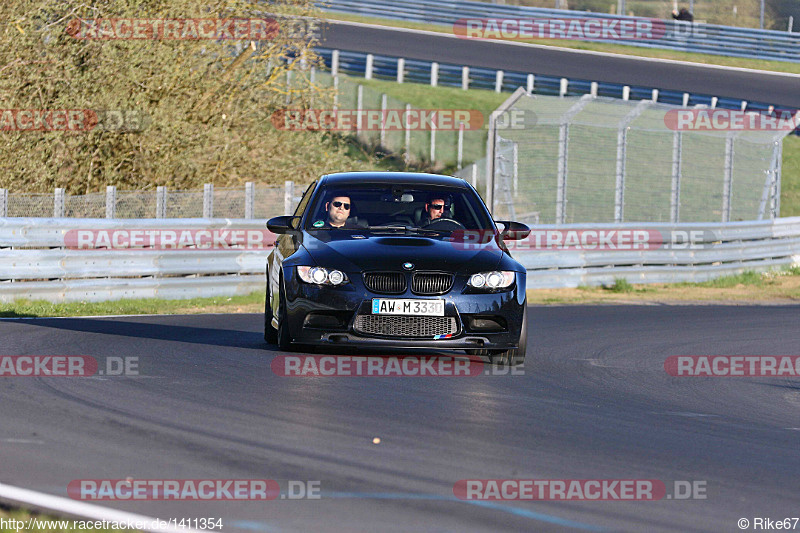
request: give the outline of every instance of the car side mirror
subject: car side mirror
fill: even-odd
[[[500,234],[500,238],[503,240],[519,240],[527,238],[532,230],[525,224],[512,221],[494,221],[503,225],[503,229]]]
[[[275,234],[284,234],[297,231],[300,221],[300,217],[296,216],[277,216],[279,217],[274,217],[268,220],[267,225],[268,230]]]

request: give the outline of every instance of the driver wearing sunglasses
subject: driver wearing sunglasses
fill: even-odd
[[[326,227],[337,228],[356,228],[356,226],[347,222],[347,220],[351,215],[351,201],[349,196],[334,196],[330,201],[325,203],[325,209],[328,214],[328,218],[326,222]]]
[[[444,199],[437,197],[432,197],[425,205],[425,214],[420,223],[422,225],[426,225],[437,219],[442,217],[445,209],[446,203]]]

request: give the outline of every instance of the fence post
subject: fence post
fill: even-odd
[[[333,97],[333,110],[336,111],[338,110],[338,97],[339,79],[338,75],[334,76],[333,77],[333,86],[334,90]]]
[[[593,99],[593,95],[584,95],[581,99],[568,110],[560,119],[558,152],[557,173],[556,210],[556,224],[564,224],[566,219],[567,195],[568,166],[569,146],[569,129],[572,118],[576,115]]]
[[[630,98],[630,86],[624,85],[622,91],[622,99],[627,102]]]
[[[430,155],[431,165],[434,165],[436,158],[435,151],[436,153],[436,125],[433,123],[430,132]]]
[[[591,82],[590,87],[590,95],[593,97],[597,97],[599,84],[596,82]]]
[[[404,58],[398,58],[397,65],[397,83],[401,84],[404,82],[405,60]]]
[[[468,90],[469,88],[469,67],[467,66],[463,66],[462,69],[462,90]]]
[[[559,96],[562,97],[566,96],[568,91],[568,79],[566,78],[560,78],[560,83]]]
[[[499,69],[496,73],[495,88],[495,92],[499,93],[502,92],[503,81],[504,75],[504,71]]]
[[[381,99],[381,121],[380,130],[379,145],[385,148],[386,144],[386,122],[387,116],[388,98],[386,94],[382,92]]]
[[[291,90],[292,70],[286,70],[286,85],[285,104],[288,105],[291,103],[291,97],[292,89]]]
[[[463,152],[464,134],[464,130],[465,126],[463,122],[459,122],[459,126],[457,144],[457,170],[461,170],[463,166]]]
[[[203,218],[213,218],[213,184],[209,183],[204,184],[203,201]]]
[[[434,87],[438,86],[438,82],[439,66],[438,62],[431,62],[430,81],[430,86]]]
[[[711,100],[711,108],[713,109],[717,107],[718,103],[718,97],[714,96]]]
[[[657,89],[653,89],[651,93],[651,99],[653,102],[657,102],[658,100],[659,94],[659,90]]]
[[[338,49],[332,51],[331,70],[331,74],[334,78],[338,76],[340,51]]]
[[[534,89],[535,76],[532,74],[528,74],[527,77],[527,85],[526,90],[529,95],[533,93]]]
[[[63,218],[65,211],[65,188],[56,188],[54,192],[54,209],[53,214],[54,218]]]
[[[742,112],[746,111],[748,104],[749,103],[745,100],[742,100],[741,105],[741,110]]]
[[[632,122],[648,107],[653,103],[648,100],[641,100],[618,124],[617,154],[616,169],[615,198],[615,222],[619,223],[623,222],[624,216],[624,197],[626,173],[627,153],[627,133]]]
[[[783,145],[781,141],[776,141],[775,143],[773,159],[774,163],[773,182],[774,184],[772,200],[771,218],[774,219],[780,217],[780,196],[781,190],[782,156],[782,149]],[[797,114],[794,119],[797,120]]]
[[[373,54],[367,54],[366,58],[365,73],[365,79],[369,80],[372,79],[373,72],[374,56]]]
[[[356,131],[356,137],[358,137],[360,133],[361,127],[362,116],[363,102],[363,87],[360,83],[357,87],[357,109],[355,129]]]
[[[246,182],[245,185],[245,215],[244,215],[246,219],[254,219],[254,199],[255,191],[253,182]]]
[[[411,132],[408,126],[408,122],[411,111],[411,104],[406,104],[403,124],[404,130],[404,161],[407,166],[410,162],[410,142]]]
[[[158,186],[156,192],[156,218],[162,219],[166,217],[167,195],[167,188],[164,186]]]
[[[105,208],[105,217],[109,219],[115,218],[116,210],[116,187],[112,185],[108,185],[106,189]]]
[[[0,217],[7,217],[8,209],[8,190],[0,187]]]
[[[730,135],[726,138],[725,151],[724,173],[723,190],[722,223],[730,222],[731,207],[734,152],[734,136]]]
[[[682,132],[676,130],[673,135],[672,170],[671,193],[670,222],[675,223],[679,222],[680,218],[680,187],[682,168]]]
[[[688,107],[690,98],[690,94],[688,93],[683,93],[683,98],[682,103],[683,107]]]
[[[284,215],[292,215],[293,213],[294,184],[294,182],[290,180],[285,181],[284,194]]]

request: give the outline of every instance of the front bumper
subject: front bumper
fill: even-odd
[[[305,284],[285,270],[287,309],[290,333],[295,343],[322,346],[342,346],[413,349],[460,350],[476,349],[505,350],[518,348],[525,302],[524,275],[517,274],[517,283],[509,290],[491,293],[471,292],[465,285],[465,280],[457,281],[448,293],[440,296],[418,296],[410,292],[391,296],[369,292],[356,278],[342,287],[328,287]],[[366,334],[353,328],[356,316],[370,313],[372,298],[445,299],[445,317],[455,317],[458,330],[446,338],[418,337]]]

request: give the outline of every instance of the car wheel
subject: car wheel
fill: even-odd
[[[276,335],[277,346],[282,351],[287,351],[291,350],[291,346],[292,340],[289,332],[288,323],[288,314],[286,306],[285,295],[283,287],[283,279],[281,275],[279,279],[279,295],[278,308],[279,322]]]
[[[495,351],[490,354],[492,364],[500,366],[516,366],[524,363],[527,346],[527,301],[525,301],[522,322],[522,326],[518,346],[518,348],[509,350]]]
[[[272,325],[273,312],[271,306],[271,288],[268,276],[267,281],[265,312],[264,338],[267,343],[273,344],[277,344],[277,330]]]

